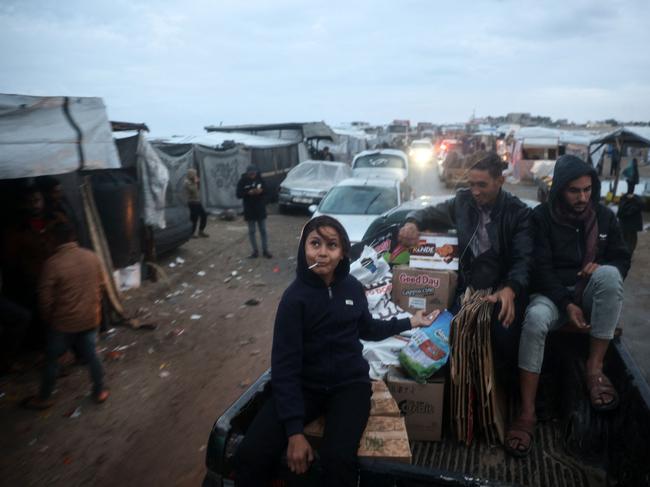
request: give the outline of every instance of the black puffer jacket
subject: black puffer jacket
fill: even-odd
[[[533,210],[533,225],[535,233],[535,258],[532,276],[531,291],[543,294],[553,301],[560,310],[564,310],[573,300],[573,294],[568,288],[576,285],[585,250],[584,227],[559,222],[553,210],[555,205],[568,183],[583,176],[589,175],[592,179],[592,188],[591,197],[596,213],[598,229],[598,246],[595,262],[602,265],[612,265],[618,268],[624,279],[630,267],[630,255],[622,238],[620,229],[614,213],[599,202],[600,194],[600,184],[595,169],[575,156],[566,155],[559,158],[555,166],[552,185],[548,201]]]
[[[510,286],[517,296],[528,288],[533,245],[530,227],[530,209],[515,196],[503,190],[499,194],[495,205],[491,212],[491,222],[486,226],[492,249],[490,253],[492,262],[481,266],[483,274],[489,267],[492,275],[487,277],[477,276],[478,269],[473,269],[474,257],[470,248],[471,241],[476,237],[479,220],[479,209],[469,189],[462,189],[457,192],[455,197],[438,205],[411,212],[407,216],[407,220],[415,223],[421,231],[443,225],[456,228],[459,241],[459,250],[461,255],[460,268],[459,292],[471,283],[475,288],[478,281],[492,282],[484,287]]]
[[[360,382],[369,382],[369,367],[362,355],[362,346],[359,340],[381,340],[411,328],[409,318],[385,321],[373,319],[368,309],[368,304],[362,285],[353,277],[349,275],[349,260],[345,257],[336,268],[334,282],[328,287],[320,277],[307,268],[304,245],[307,236],[303,234],[299,246],[297,269],[297,276],[284,293],[278,307],[275,323],[272,350],[272,390],[278,416],[284,425],[287,436],[303,432],[304,415],[303,388],[325,392],[335,392],[338,386]]]
[[[249,178],[247,174],[243,174],[238,182],[236,192],[236,197],[243,199],[244,217],[245,221],[254,221],[266,219],[266,184],[258,172],[253,179]],[[248,195],[248,191],[259,187],[263,189],[262,193],[258,195]]]

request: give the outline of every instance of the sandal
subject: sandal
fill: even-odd
[[[617,392],[613,385],[606,375],[601,372],[595,374],[586,376],[586,385],[592,407],[599,412],[610,411],[618,407],[619,401],[619,397]],[[603,396],[610,396],[612,399],[606,403]],[[600,399],[600,403],[596,402]]]
[[[37,396],[31,396],[26,398],[21,402],[21,406],[26,409],[37,410],[45,410],[51,408],[54,404],[53,400],[46,399],[42,399]]]
[[[109,398],[110,394],[110,393],[106,388],[99,393],[93,396],[94,401],[99,404],[103,403]]]
[[[504,447],[507,453],[518,458],[524,458],[531,452],[535,432],[536,420],[527,419],[523,419],[520,417],[513,422],[507,432],[505,438]],[[513,440],[517,441],[516,445],[512,447],[511,443]]]

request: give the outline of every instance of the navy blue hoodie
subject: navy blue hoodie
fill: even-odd
[[[359,340],[381,340],[410,329],[410,319],[374,320],[368,310],[367,300],[362,285],[353,277],[349,275],[349,258],[344,258],[337,266],[333,283],[328,287],[320,277],[307,268],[304,248],[306,237],[303,232],[299,246],[296,278],[285,291],[279,304],[275,322],[272,352],[272,391],[279,419],[283,423],[287,437],[303,432],[304,418],[303,388],[328,393],[335,393],[338,387],[353,383],[369,383],[369,367],[362,355],[362,346]]]

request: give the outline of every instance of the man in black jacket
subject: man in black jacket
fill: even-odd
[[[255,165],[248,165],[247,172],[242,175],[237,185],[236,196],[243,200],[244,214],[244,218],[248,224],[249,237],[252,249],[252,254],[248,257],[253,258],[257,258],[259,254],[255,235],[256,231],[255,227],[258,226],[260,234],[263,254],[266,258],[273,258],[268,249],[268,240],[266,228],[266,188],[265,183]]]
[[[623,280],[630,266],[630,255],[622,238],[619,226],[613,212],[599,203],[600,185],[595,169],[575,156],[565,155],[557,160],[549,200],[535,209],[532,218],[535,240],[531,303],[527,309],[522,329],[519,351],[520,385],[522,410],[506,435],[506,449],[515,456],[524,456],[530,451],[536,422],[535,409],[535,397],[544,354],[545,339],[548,332],[560,327],[569,321],[579,328],[588,329],[590,336],[590,350],[586,365],[586,381],[592,407],[598,411],[614,409],[618,403],[618,395],[612,384],[602,371],[604,357],[618,322],[623,300]]]
[[[409,247],[417,245],[420,231],[442,226],[455,227],[458,236],[460,253],[458,296],[469,286],[475,289],[494,289],[488,300],[497,303],[498,315],[492,330],[496,356],[514,365],[519,337],[519,328],[527,302],[526,292],[529,281],[529,271],[533,246],[529,223],[530,209],[515,196],[503,190],[502,162],[496,153],[480,151],[473,154],[468,177],[470,189],[459,189],[455,197],[440,204],[410,213],[399,234],[400,244]]]

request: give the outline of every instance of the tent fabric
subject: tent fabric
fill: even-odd
[[[137,158],[138,179],[140,184],[141,206],[145,224],[157,228],[164,229],[166,226],[165,216],[166,198],[166,193],[170,178],[169,170],[160,157],[158,153],[146,139],[143,133],[138,135]]]
[[[242,200],[236,197],[236,189],[239,179],[251,162],[251,152],[241,147],[218,151],[197,145],[194,152],[201,179],[200,189],[202,202],[207,211],[213,212],[225,209],[242,209]]]
[[[618,140],[622,145],[630,147],[650,147],[650,140],[626,128],[622,128],[592,140],[590,144],[616,144]]]
[[[168,170],[169,180],[165,199],[166,207],[173,207],[186,206],[187,203],[184,188],[184,182],[188,169],[194,167],[194,147],[191,145],[183,145],[179,147],[153,144],[153,147],[160,159]],[[185,149],[185,151],[179,153],[177,149]]]
[[[161,229],[166,228],[165,211],[166,202],[165,198],[167,186],[169,181],[169,171],[154,148],[150,145],[143,133],[137,133],[128,137],[116,138],[115,142],[119,152],[123,168],[136,169],[138,182],[139,205],[141,210],[141,215],[146,225]]]
[[[152,141],[173,144],[195,144],[215,148],[220,146],[229,141],[252,148],[261,148],[284,147],[296,144],[296,141],[289,141],[281,139],[261,136],[244,133],[230,132],[210,132],[209,134],[164,137],[152,139]]]
[[[205,130],[211,133],[216,132],[239,132],[253,134],[261,134],[270,137],[274,137],[284,139],[290,139],[298,142],[304,139],[319,138],[333,140],[335,139],[335,134],[329,126],[323,122],[292,122],[288,123],[256,124],[225,126],[206,126]]]
[[[120,161],[112,136],[111,129],[103,102],[100,98],[76,97],[42,97],[6,94],[0,94],[0,179],[11,179],[61,174],[80,169],[86,170],[120,168]],[[74,125],[82,132],[81,145],[78,144],[78,134]],[[83,156],[83,167],[80,158],[80,149]],[[70,117],[66,116],[66,103]]]
[[[523,148],[536,148],[557,147],[559,143],[559,138],[554,138],[541,137],[537,138],[523,138]]]

